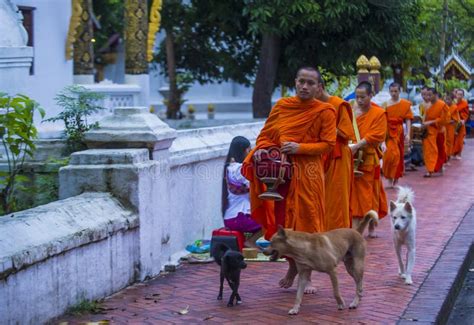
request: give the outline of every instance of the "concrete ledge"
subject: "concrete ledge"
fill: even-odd
[[[229,147],[232,138],[239,135],[247,137],[251,142],[255,141],[260,131],[263,126],[263,122],[257,122],[255,123],[245,123],[233,125],[229,125],[189,130],[178,131],[177,136],[169,150],[171,154],[171,167],[217,158],[225,157]]]
[[[428,275],[399,320],[398,324],[428,323],[444,324],[447,322],[451,310],[459,293],[466,272],[474,256],[474,206],[472,206],[466,214]]]
[[[133,164],[145,162],[149,160],[149,154],[147,149],[92,149],[74,153],[71,156],[70,165],[97,165],[120,164]],[[108,155],[104,155],[104,150],[106,150],[107,154]]]
[[[138,227],[139,223],[138,216],[125,209],[117,200],[107,193],[85,193],[78,196],[8,215],[0,218],[0,280],[5,279],[9,276],[27,267],[70,250],[84,245],[102,240],[115,234],[120,231],[124,231]]]

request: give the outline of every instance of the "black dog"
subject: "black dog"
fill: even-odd
[[[224,277],[226,279],[232,291],[227,307],[233,307],[235,298],[237,304],[241,304],[242,302],[241,298],[238,292],[238,290],[240,283],[240,277],[241,269],[245,269],[247,266],[241,253],[231,249],[226,245],[222,243],[215,244],[213,251],[213,255],[216,262],[221,268],[220,275],[220,287],[217,299],[222,301]]]

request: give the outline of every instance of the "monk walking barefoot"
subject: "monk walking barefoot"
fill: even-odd
[[[324,206],[324,175],[322,155],[332,150],[336,142],[336,120],[334,107],[329,104],[314,99],[319,83],[320,76],[316,69],[309,67],[298,69],[295,81],[297,96],[280,99],[272,109],[268,118],[257,139],[255,147],[246,158],[241,172],[250,182],[251,217],[263,226],[265,239],[270,239],[279,225],[296,230],[312,233],[325,231]],[[270,165],[264,158],[273,153],[276,147],[281,153],[287,155],[291,165],[291,177],[278,187],[278,192],[285,198],[280,201],[262,200],[258,196],[265,191],[265,186],[256,175]],[[286,289],[292,285],[297,273],[295,263],[289,259],[289,268],[285,277],[278,283]],[[315,292],[310,284],[306,291]]]
[[[363,81],[356,87],[356,101],[353,108],[356,118],[357,128],[355,133],[359,132],[360,142],[351,146],[352,153],[357,156],[360,149],[362,151],[363,160],[358,170],[364,173],[359,177],[354,177],[352,186],[351,199],[351,208],[353,215],[353,228],[358,226],[359,222],[368,211],[372,210],[377,211],[380,219],[386,216],[388,211],[386,196],[380,175],[380,159],[382,155],[380,148],[380,144],[385,140],[387,125],[385,110],[371,102],[373,94],[371,83]],[[369,237],[376,238],[375,225],[372,221],[369,225]]]
[[[397,184],[399,179],[404,175],[404,148],[406,142],[409,146],[410,140],[410,135],[411,121],[413,118],[413,114],[411,108],[411,103],[407,100],[400,98],[400,85],[396,83],[392,83],[389,87],[391,98],[384,106],[387,115],[388,127],[386,141],[386,150],[383,156],[383,166],[382,170],[384,176],[389,182],[390,187],[392,188]],[[405,121],[407,129],[407,133],[405,136],[403,124]]]

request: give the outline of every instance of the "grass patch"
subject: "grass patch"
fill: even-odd
[[[84,299],[77,304],[69,308],[68,307],[67,313],[71,315],[77,315],[75,316],[86,314],[97,314],[101,312],[102,310],[100,303],[97,301],[92,301]]]

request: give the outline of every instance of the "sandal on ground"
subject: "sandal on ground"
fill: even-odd
[[[431,178],[432,177],[432,173],[426,173],[423,177],[427,178]]]

